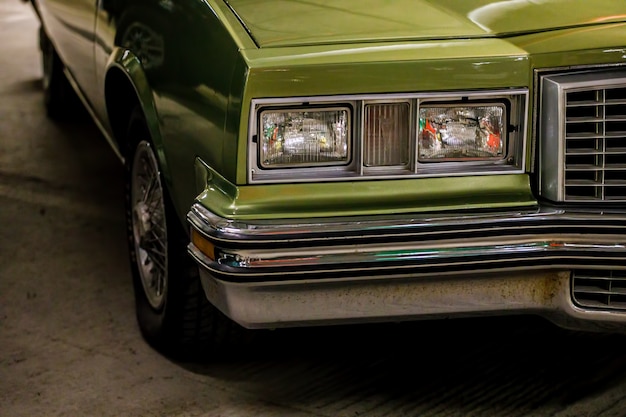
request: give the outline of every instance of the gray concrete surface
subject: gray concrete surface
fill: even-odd
[[[573,333],[534,318],[489,319],[289,330],[273,333],[265,342],[248,347],[251,355],[234,360],[215,357],[199,362],[175,363],[151,349],[141,338],[134,317],[131,281],[127,264],[122,203],[121,166],[93,125],[87,119],[69,124],[54,123],[45,118],[40,85],[41,74],[36,35],[37,23],[29,5],[16,0],[0,0],[0,131],[0,417],[35,416],[200,416],[223,417],[272,416],[314,417],[385,416],[626,416],[626,340],[623,336]]]

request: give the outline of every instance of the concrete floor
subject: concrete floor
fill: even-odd
[[[52,123],[45,117],[42,100],[41,74],[36,35],[37,23],[29,5],[16,0],[0,0],[0,147],[0,416],[191,416],[232,417],[465,416],[626,416],[626,338],[622,336],[572,333],[533,318],[471,320],[408,324],[305,329],[276,332],[262,344],[249,347],[251,355],[237,360],[210,358],[203,362],[177,363],[155,352],[142,340],[134,319],[132,288],[127,262],[122,201],[121,165],[88,119],[69,124]]]

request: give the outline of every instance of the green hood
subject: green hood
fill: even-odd
[[[269,47],[363,42],[495,37],[613,22],[626,22],[626,6],[623,0],[225,0],[242,21],[259,47]]]

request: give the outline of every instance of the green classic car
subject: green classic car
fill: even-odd
[[[31,0],[40,20],[46,109],[52,118],[72,118],[76,92],[125,167],[127,228],[138,321],[144,337],[155,347],[171,353],[204,352],[232,345],[250,329],[507,314],[537,314],[565,328],[612,331],[626,330],[626,2],[619,0],[119,0]]]

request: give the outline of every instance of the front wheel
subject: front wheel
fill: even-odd
[[[126,204],[127,232],[135,296],[137,320],[143,336],[153,346],[159,350],[182,359],[213,352],[230,350],[242,342],[241,335],[248,332],[229,319],[208,302],[201,286],[197,266],[186,251],[188,236],[175,212],[163,180],[154,148],[150,140],[142,113],[138,109],[134,114],[128,130],[129,153],[126,159]]]

